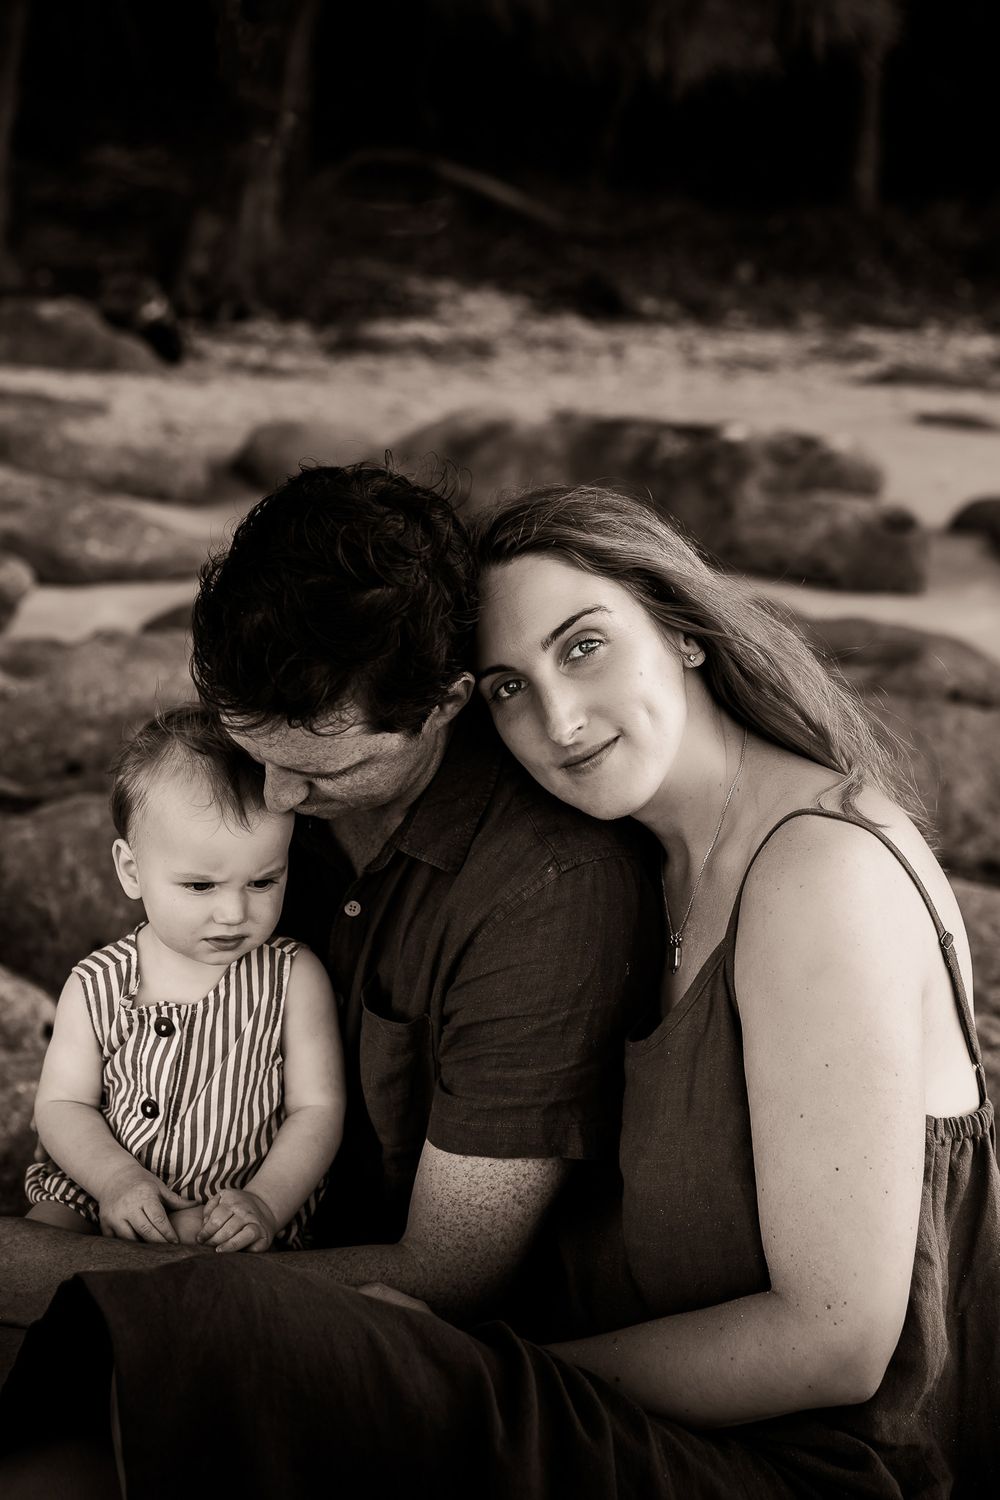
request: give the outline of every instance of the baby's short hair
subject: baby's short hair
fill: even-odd
[[[200,775],[212,799],[219,804],[223,815],[247,827],[252,814],[265,809],[263,768],[232,742],[224,732],[215,712],[193,702],[171,708],[155,715],[124,744],[111,766],[112,786],[110,805],[115,828],[120,837],[130,839],[155,777],[168,772],[186,769]]]

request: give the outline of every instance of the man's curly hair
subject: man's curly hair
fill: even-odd
[[[347,710],[358,709],[371,730],[415,733],[468,664],[475,613],[475,574],[467,534],[445,494],[367,462],[346,467],[306,467],[257,504],[237,526],[229,550],[206,563],[194,608],[192,672],[202,700],[226,718],[252,728],[274,718],[311,729],[334,728]]]

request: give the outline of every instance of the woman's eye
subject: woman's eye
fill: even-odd
[[[490,694],[490,700],[494,702],[501,702],[508,701],[520,691],[523,685],[522,679],[510,678],[496,684]]]
[[[586,638],[577,641],[571,646],[566,655],[566,660],[581,659],[592,654],[601,648],[604,643],[600,638]]]

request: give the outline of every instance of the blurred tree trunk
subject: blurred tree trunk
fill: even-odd
[[[859,50],[858,59],[861,82],[861,104],[852,175],[852,200],[855,207],[863,213],[873,213],[880,204],[883,114],[883,89],[888,45],[876,45]]]
[[[17,265],[10,247],[10,217],[12,164],[11,143],[19,96],[19,77],[29,0],[3,0],[0,4],[0,286],[14,284],[20,280]]]
[[[237,59],[236,89],[248,107],[248,132],[241,151],[241,184],[223,275],[223,304],[232,311],[249,312],[265,301],[269,275],[281,253],[283,242],[282,219],[288,172],[294,146],[311,105],[313,42],[323,0],[299,0],[292,6],[282,2],[271,23],[245,20],[243,0],[224,0],[223,25],[231,28]]]

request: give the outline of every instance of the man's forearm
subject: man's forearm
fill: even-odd
[[[396,1244],[351,1246],[322,1250],[298,1252],[284,1259],[283,1264],[316,1272],[339,1284],[354,1287],[375,1283],[387,1285],[426,1302],[439,1314],[454,1319],[469,1317],[475,1312],[485,1290],[460,1272],[448,1259],[442,1260],[429,1253],[422,1253],[403,1239]]]

